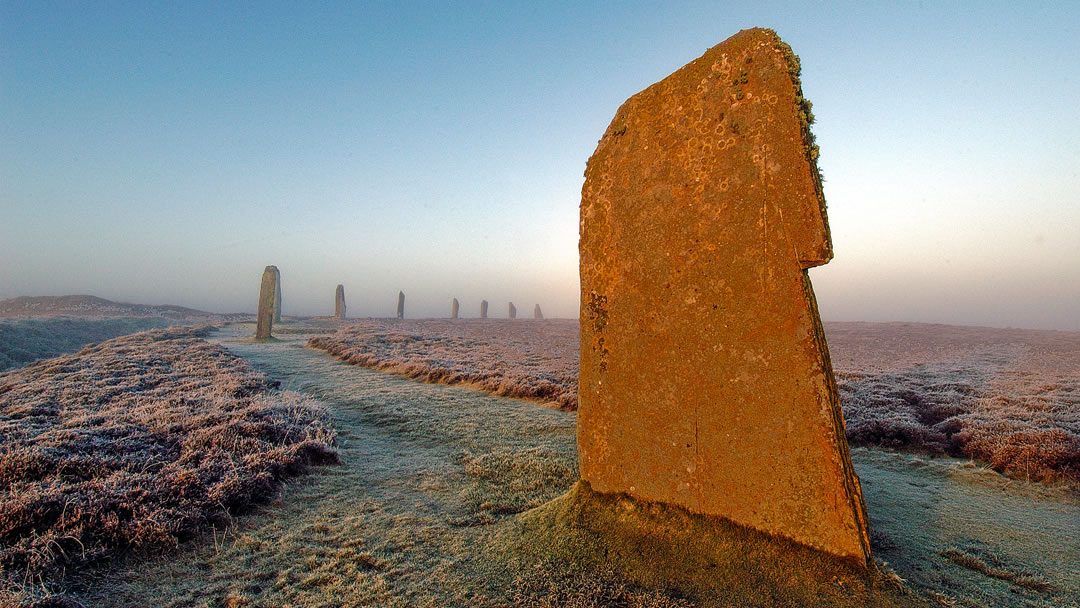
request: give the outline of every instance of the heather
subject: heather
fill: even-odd
[[[365,319],[348,324],[335,335],[312,338],[307,344],[347,362],[430,382],[450,384],[467,384],[497,395],[535,400],[572,410],[577,408],[578,328],[576,320],[393,320]]]
[[[242,518],[208,543],[191,543],[147,561],[130,561],[90,575],[78,599],[89,607],[182,606],[380,606],[577,607],[886,606],[891,599],[902,605],[1062,607],[1080,594],[1080,575],[1073,566],[1080,544],[1075,532],[1080,503],[1068,487],[1017,482],[969,461],[855,447],[851,458],[861,478],[871,521],[874,573],[869,580],[796,545],[755,542],[756,533],[707,522],[681,510],[611,498],[615,508],[601,508],[578,484],[574,413],[351,366],[306,347],[297,332],[272,342],[253,342],[251,325],[228,327],[214,336],[266,374],[327,404],[330,418],[341,439],[342,464],[291,481],[269,506]],[[896,594],[897,575],[907,581],[902,597]],[[952,556],[958,551],[977,559],[959,561]]]
[[[978,459],[1014,476],[1045,481],[1063,480],[1080,481],[1080,333],[900,323],[827,323],[826,331],[851,444],[869,445]],[[315,337],[307,344],[348,362],[431,382],[468,384],[495,394],[551,402],[565,409],[576,409],[578,346],[578,323],[571,320],[373,320],[348,323],[334,335]]]
[[[119,570],[100,579],[81,600],[94,606],[377,606],[390,608],[450,606],[580,608],[610,606],[649,608],[734,606],[720,594],[686,596],[650,581],[633,580],[622,566],[636,558],[621,554],[607,561],[595,534],[580,534],[572,523],[578,512],[543,507],[570,490],[578,479],[574,414],[443,385],[412,382],[402,377],[345,365],[286,337],[274,342],[228,342],[229,347],[269,374],[331,405],[329,413],[342,440],[343,465],[293,482],[274,507],[247,517],[214,546],[191,547],[189,553]],[[552,516],[554,526],[531,526],[529,514],[534,507]],[[768,587],[792,587],[783,565],[770,567],[785,574]],[[684,547],[701,529],[691,529],[672,540]],[[752,562],[759,563],[785,557],[787,546]],[[704,581],[716,580],[713,570],[694,570]],[[748,562],[742,559],[728,572],[735,576]]]
[[[54,357],[76,351],[89,344],[149,329],[168,327],[177,322],[161,317],[144,317],[140,318],[106,318],[102,319],[54,318],[19,320],[0,320],[0,371],[20,367],[36,360]]]
[[[852,443],[970,457],[990,464],[994,469],[1024,478],[1049,481],[1062,479],[1080,481],[1080,333],[900,323],[836,323],[827,325],[827,333],[847,424],[847,436]]]
[[[63,585],[63,569],[105,558],[124,550],[164,548],[203,532],[271,495],[284,477],[301,472],[309,464],[336,461],[333,432],[325,425],[319,404],[293,392],[276,392],[274,384],[237,356],[200,338],[210,329],[174,327],[116,338],[69,355],[38,362],[0,375],[0,576],[0,594],[28,601],[33,589],[55,589]]]

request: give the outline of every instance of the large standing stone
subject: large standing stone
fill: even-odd
[[[335,296],[335,317],[340,320],[344,320],[346,317],[346,305],[343,285],[339,284],[336,289]]]
[[[396,316],[399,319],[404,319],[404,314],[405,294],[401,291],[399,291]]]
[[[273,307],[273,319],[274,323],[281,323],[282,306],[281,283],[280,272],[274,265],[275,285],[276,285],[274,294]]]
[[[488,300],[482,300],[481,305],[481,318],[484,319],[488,318]]]
[[[534,319],[542,320],[544,317],[539,304],[536,304],[534,308]]]
[[[272,334],[272,327],[274,320],[274,309],[275,295],[278,290],[278,280],[279,274],[276,266],[266,266],[262,276],[257,314],[256,339],[269,339]]]
[[[452,301],[451,319],[458,319],[459,315],[459,302],[455,297]]]
[[[511,302],[509,302],[508,309],[508,317],[515,320],[517,313],[515,305]]]
[[[772,30],[744,30],[622,104],[588,163],[580,210],[581,356],[578,440],[581,476],[600,492],[624,492],[642,499],[676,504],[700,513],[711,514],[863,563],[869,556],[867,519],[858,479],[851,465],[841,410],[824,335],[806,269],[830,261],[832,252],[807,103],[802,99],[798,60]]]

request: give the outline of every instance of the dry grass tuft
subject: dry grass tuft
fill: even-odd
[[[994,563],[989,563],[984,559],[973,553],[956,547],[951,547],[942,552],[942,556],[961,566],[981,573],[989,577],[1007,581],[1015,585],[1041,592],[1046,592],[1052,589],[1051,585],[1037,576],[1031,573],[1013,571],[1007,568],[992,556],[986,558]]]
[[[238,357],[199,338],[208,328],[169,328],[120,337],[85,349],[76,354],[43,361],[0,375],[0,558],[0,587],[24,595],[23,601],[61,602],[63,597],[49,599],[50,584],[62,583],[64,567],[96,560],[123,549],[171,546],[273,494],[280,479],[301,472],[308,464],[335,462],[334,433],[323,424],[321,406],[297,393],[272,393],[273,384]]]
[[[553,450],[539,447],[499,450],[478,455],[466,451],[462,457],[463,468],[472,483],[460,494],[468,506],[468,516],[452,520],[456,526],[487,525],[496,522],[502,516],[520,513],[539,506],[565,492],[579,476],[576,467],[566,462],[563,454]]]

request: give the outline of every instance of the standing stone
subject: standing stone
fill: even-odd
[[[281,280],[279,271],[274,265],[275,282],[276,286],[275,289],[273,305],[273,319],[274,323],[280,323],[282,311]]]
[[[539,305],[540,304],[536,304],[534,308],[534,319],[541,320],[545,319],[544,318],[543,314]]]
[[[481,318],[484,319],[488,318],[488,301],[482,299],[481,306]]]
[[[336,289],[335,296],[335,317],[340,320],[344,320],[346,317],[346,306],[343,285],[339,284]]]
[[[458,319],[459,315],[459,302],[455,297],[452,302],[451,319]]]
[[[515,319],[517,313],[515,305],[511,302],[509,302],[508,311],[508,315],[510,319]]]
[[[404,319],[404,314],[405,294],[401,291],[399,291],[396,315],[397,319]]]
[[[272,327],[274,320],[274,307],[275,295],[278,289],[278,280],[279,274],[276,266],[266,266],[262,277],[257,315],[256,340],[271,339]]]
[[[832,250],[810,122],[810,104],[802,98],[798,59],[772,30],[744,30],[622,104],[588,163],[580,211],[581,347],[578,443],[581,476],[600,492],[624,492],[640,499],[676,504],[695,512],[715,515],[864,564],[869,555],[868,525],[859,480],[852,469],[837,389],[807,269],[830,261]]]

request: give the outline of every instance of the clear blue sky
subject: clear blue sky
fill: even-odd
[[[511,299],[527,315],[538,301],[549,316],[576,316],[578,207],[585,163],[620,103],[742,28],[774,27],[802,58],[804,91],[814,103],[836,260],[811,273],[826,320],[903,320],[1080,330],[1080,3],[899,2],[835,4],[697,3],[255,3],[222,8],[219,3],[53,3],[5,1],[0,4],[0,297],[86,293],[142,303],[171,303],[218,311],[253,311],[263,266],[276,263],[282,271],[285,314],[330,314],[335,284],[345,284],[350,315],[390,316],[400,288],[406,291],[408,316],[443,316],[455,295],[470,315],[485,297],[500,316]]]

